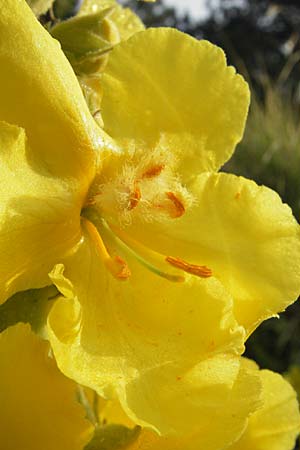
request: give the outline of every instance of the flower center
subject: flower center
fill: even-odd
[[[118,222],[122,229],[137,219],[147,222],[162,221],[181,217],[193,202],[193,197],[183,185],[175,174],[174,165],[174,160],[159,150],[154,150],[149,156],[145,157],[143,152],[134,153],[131,157],[127,156],[125,161],[114,170],[103,171],[100,177],[94,184],[90,192],[86,205],[98,209],[100,215],[109,221]]]
[[[130,270],[124,259],[119,256],[111,256],[104,242],[106,236],[114,246],[124,254],[134,256],[136,260],[154,273],[170,281],[181,282],[185,280],[183,272],[204,278],[212,276],[212,271],[205,266],[192,264],[177,257],[160,254],[150,249],[134,239],[125,231],[127,226],[137,220],[141,222],[168,221],[180,218],[193,203],[193,197],[174,175],[172,164],[160,155],[153,155],[148,158],[132,158],[130,162],[126,161],[115,173],[102,176],[92,188],[83,213],[83,224],[94,244],[98,253],[106,267],[114,277],[120,280],[127,280],[131,274]]]

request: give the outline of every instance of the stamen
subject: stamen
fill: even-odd
[[[191,264],[179,258],[168,256],[167,258],[166,256],[166,261],[173,266],[193,275],[198,276],[202,278],[208,278],[212,276],[212,270],[206,267],[207,266],[202,266]]]
[[[133,192],[131,195],[130,200],[129,198],[128,210],[131,210],[135,208],[138,204],[141,197],[141,193],[140,189],[136,184]]]
[[[157,264],[165,264],[165,258],[161,255],[146,247],[145,246],[129,236],[123,231],[110,224],[109,226],[106,221],[102,219],[103,226],[110,234],[114,238],[118,245],[133,256],[143,265],[152,272],[170,281],[177,282],[184,282],[185,280],[184,276],[165,272],[155,265],[149,261],[152,259],[157,261]]]
[[[151,167],[144,172],[141,177],[143,179],[147,179],[152,178],[157,176],[162,172],[165,167],[162,163],[161,165],[156,165]]]
[[[116,256],[113,258],[110,256],[100,235],[97,229],[94,224],[87,219],[83,217],[82,219],[85,227],[89,234],[92,240],[95,245],[98,254],[107,268],[114,277],[120,280],[126,280],[130,277],[131,273],[129,268],[127,264],[120,256]]]
[[[185,212],[185,208],[183,204],[173,192],[166,192],[166,195],[169,200],[172,201],[172,202],[175,207],[175,211],[171,213],[173,214],[171,215],[173,218],[177,218],[182,216]]]

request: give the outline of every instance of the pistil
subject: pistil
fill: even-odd
[[[142,244],[126,234],[124,231],[110,224],[110,226],[103,218],[102,222],[105,229],[107,230],[117,243],[124,251],[129,253],[145,267],[152,272],[161,277],[173,282],[184,282],[185,279],[183,275],[169,273],[158,266],[165,265],[165,258],[160,254],[146,247]]]

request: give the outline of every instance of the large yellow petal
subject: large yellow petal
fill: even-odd
[[[76,384],[62,374],[49,354],[49,344],[39,338],[31,332],[28,325],[19,324],[6,330],[0,334],[0,402],[1,406],[0,423],[1,449],[10,450],[81,450],[91,437],[94,427],[84,418],[85,412],[83,408],[76,400]]]
[[[95,161],[102,139],[100,132],[89,112],[76,78],[59,45],[38,22],[25,0],[0,0],[0,95],[1,99],[0,108],[0,119],[23,127],[26,131],[32,149],[44,162],[47,169],[52,173],[68,176],[81,176],[83,183],[89,183],[95,171]]]
[[[245,429],[249,415],[255,411],[260,405],[260,381],[257,371],[246,367],[241,358],[234,358],[224,355],[220,355],[202,361],[192,369],[186,372],[180,380],[174,381],[170,380],[170,373],[167,368],[161,368],[146,374],[143,384],[129,387],[127,401],[135,411],[146,411],[149,415],[149,410],[142,402],[141,394],[147,381],[152,390],[147,393],[152,396],[152,401],[163,419],[176,428],[169,431],[167,450],[196,450],[200,449],[213,450],[226,448],[228,444],[236,440]],[[158,442],[154,448],[158,450],[161,448]]]
[[[263,390],[263,406],[251,416],[246,430],[239,441],[227,450],[292,450],[295,445],[295,441],[300,431],[300,423],[299,406],[297,401],[296,394],[291,385],[278,374],[266,370],[262,370],[261,375]]]
[[[216,174],[201,174],[191,187],[191,191],[195,198],[194,205],[190,206],[182,217],[170,221],[146,223],[137,213],[134,217],[135,222],[125,231],[149,247],[163,254],[181,258],[195,264],[203,264],[211,268],[214,276],[221,281],[233,297],[235,305],[235,315],[239,323],[251,332],[259,323],[283,310],[298,297],[300,290],[300,228],[289,207],[281,202],[280,197],[273,191],[241,177],[222,173]]]
[[[170,151],[178,158],[181,173],[187,180],[204,170],[217,170],[230,156],[242,136],[249,103],[249,91],[247,85],[241,77],[237,75],[232,67],[227,67],[225,56],[221,49],[205,41],[199,41],[174,29],[160,28],[138,33],[128,40],[115,47],[111,53],[108,65],[103,76],[103,92],[102,111],[105,130],[125,148],[131,150],[136,149],[148,151],[158,146],[166,151]]]
[[[158,276],[147,270],[128,255],[126,256],[132,275],[127,282],[117,281],[105,268],[87,237],[76,254],[65,261],[65,279],[62,273],[62,266],[57,266],[50,276],[53,282],[66,298],[57,301],[49,316],[49,336],[59,366],[66,375],[95,390],[102,396],[111,398],[118,397],[129,416],[137,423],[150,425],[165,433],[170,431],[180,433],[197,425],[195,409],[214,411],[220,395],[223,401],[235,382],[239,368],[238,359],[232,356],[220,356],[221,350],[233,355],[242,351],[244,335],[243,330],[237,327],[231,311],[231,299],[216,279],[203,280],[190,277],[183,283],[173,283]],[[193,413],[186,417],[186,411],[193,407]]]
[[[193,379],[194,390],[194,405],[190,404],[190,409],[184,412],[195,425],[194,429],[182,436],[159,436],[158,434],[144,428],[132,444],[128,445],[128,450],[198,450],[202,449],[209,450],[214,449],[223,450],[233,441],[237,439],[247,424],[246,416],[258,406],[260,397],[260,379],[258,370],[255,366],[251,368],[245,359],[240,360],[240,367],[238,376],[231,390],[225,395],[220,388],[220,384],[217,380],[220,375],[220,367],[216,358],[201,364],[194,373],[197,379]],[[105,423],[127,425],[131,430],[135,424],[128,421],[117,402],[102,402],[101,418],[105,419]],[[204,384],[201,394],[202,409],[199,404],[196,389],[197,381]],[[187,394],[185,390],[177,399],[179,408],[187,405],[186,399],[182,400],[182,395]],[[174,415],[174,409],[170,404],[167,412],[163,410],[161,414]],[[221,358],[220,361],[224,367],[231,364],[230,359]],[[161,391],[152,391],[154,401],[161,396]],[[226,369],[222,370],[224,376]],[[187,387],[184,382],[182,387]]]
[[[296,438],[299,434],[300,428],[300,417],[298,404],[295,393],[289,384],[278,374],[266,370],[260,371],[260,376],[262,383],[262,407],[251,415],[245,430],[239,440],[225,449],[232,450],[293,450]],[[192,437],[187,436],[181,439],[175,439],[159,436],[148,430],[143,429],[136,441],[128,447],[128,450],[197,450],[208,447],[202,445],[200,432],[200,436],[196,434]],[[214,423],[216,429],[211,431],[211,439],[215,440],[215,433],[218,432],[218,428],[224,426],[224,416],[226,418],[226,406],[220,413],[220,419]],[[249,390],[247,385],[243,394],[249,395]],[[108,413],[108,419],[114,419],[114,413],[111,418]],[[220,450],[222,450],[226,447],[221,445]],[[246,365],[248,361],[243,361]],[[200,417],[198,422],[201,423]]]
[[[24,131],[17,127],[0,122],[0,161],[1,169],[0,192],[1,199],[0,216],[0,304],[15,292],[50,285],[48,273],[56,262],[77,243],[80,238],[80,212],[82,199],[77,183],[66,182],[53,177],[41,166],[37,164],[33,154],[27,143]]]

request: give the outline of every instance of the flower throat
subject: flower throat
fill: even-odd
[[[176,220],[184,215],[186,211],[193,203],[193,199],[187,189],[182,185],[174,174],[174,161],[169,161],[156,153],[148,158],[140,158],[135,164],[126,162],[116,173],[100,180],[93,186],[82,215],[83,224],[105,266],[117,280],[127,280],[132,273],[125,260],[119,256],[111,256],[104,241],[112,241],[114,247],[121,250],[123,254],[132,256],[153,273],[173,282],[183,282],[185,278],[185,273],[205,278],[212,276],[212,271],[205,266],[191,264],[177,257],[164,255],[152,250],[135,239],[126,232],[126,228],[136,219],[147,222]]]

